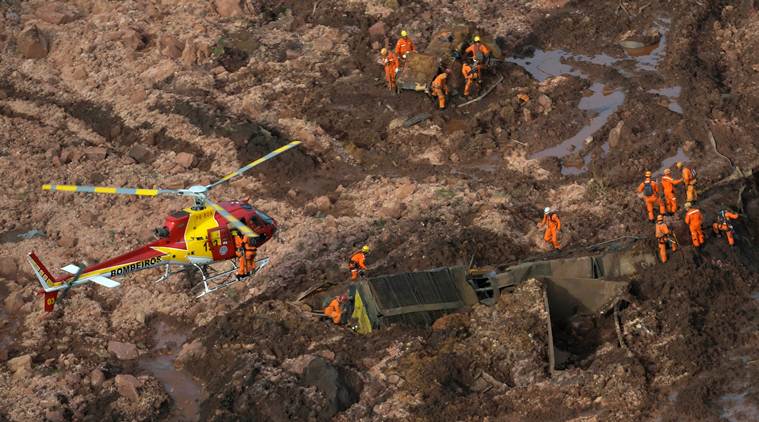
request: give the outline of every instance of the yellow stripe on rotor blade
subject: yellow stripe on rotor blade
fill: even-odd
[[[95,187],[94,190],[95,193],[116,194],[117,188],[113,187]]]
[[[218,181],[211,185],[212,186],[221,183],[241,174],[266,161],[296,146],[301,144],[301,141],[295,140],[281,147],[274,150],[262,157],[227,175],[222,178]]]
[[[243,234],[249,237],[257,237],[259,236],[225,209],[219,205],[210,201],[206,200],[206,203],[210,206],[220,214],[228,221],[230,225],[237,229]]]
[[[146,196],[156,196],[160,193],[173,193],[176,191],[170,190],[149,189],[137,188],[109,187],[101,187],[81,185],[64,185],[46,184],[42,186],[42,190],[55,191],[60,191],[86,193],[112,194]]]

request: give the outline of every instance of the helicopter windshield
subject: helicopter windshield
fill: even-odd
[[[256,213],[260,219],[261,218],[266,224],[271,224],[273,223],[273,219],[271,217],[264,213],[258,210],[256,210]]]

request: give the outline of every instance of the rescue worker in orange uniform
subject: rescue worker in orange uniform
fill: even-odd
[[[672,232],[664,220],[664,216],[660,214],[657,218],[655,234],[658,243],[659,255],[662,263],[667,263],[667,243],[671,246],[672,253],[677,250],[677,243],[673,237]]]
[[[468,47],[465,50],[465,54],[467,54],[470,59],[475,60],[483,64],[487,64],[487,60],[491,54],[490,50],[487,46],[480,42],[480,35],[475,35],[473,39],[474,42]]]
[[[238,267],[236,275],[238,280],[248,276],[255,270],[255,260],[257,249],[249,236],[236,233],[235,240],[236,254],[238,258]]]
[[[734,227],[730,224],[730,220],[737,220],[739,217],[739,215],[728,210],[722,209],[719,214],[717,218],[713,224],[712,227],[714,234],[721,237],[723,232],[725,232],[729,246],[734,246]]]
[[[468,97],[470,94],[472,86],[476,84],[476,91],[479,92],[480,76],[480,68],[476,59],[472,64],[464,63],[462,65],[462,74],[466,81],[464,91],[464,96]]]
[[[332,319],[333,323],[338,325],[342,323],[343,309],[343,305],[348,299],[347,295],[343,294],[334,298],[328,305],[324,310],[324,315]]]
[[[398,57],[393,51],[389,51],[385,48],[381,48],[381,56],[383,57],[383,61],[386,79],[389,89],[394,92],[397,91],[396,78],[399,67]]]
[[[395,48],[395,52],[398,57],[405,60],[408,52],[415,52],[415,47],[412,40],[408,36],[407,30],[402,30],[400,34],[401,36],[397,42]]]
[[[690,202],[686,202],[684,206],[686,211],[685,222],[689,227],[693,246],[697,248],[701,247],[704,243],[704,237],[702,229],[703,217],[701,211],[696,208],[693,208]]]
[[[677,210],[677,203],[676,196],[674,190],[674,186],[679,184],[683,182],[680,178],[676,180],[671,177],[671,170],[668,168],[664,170],[664,175],[661,180],[664,195],[665,203],[665,209],[669,215],[673,215]]]
[[[685,165],[681,162],[677,162],[676,167],[681,170],[682,174],[682,179],[684,184],[686,188],[686,202],[694,202],[697,198],[697,193],[695,188],[696,178],[696,174],[695,170],[683,166]]]
[[[359,275],[363,275],[364,271],[367,269],[366,264],[366,255],[370,252],[370,248],[365,245],[360,250],[356,252],[350,257],[348,265],[349,269],[351,272],[351,280],[358,280]]]
[[[447,76],[451,73],[450,69],[446,69],[444,72],[436,76],[432,83],[431,87],[432,91],[432,95],[438,98],[439,109],[444,109],[446,106],[446,97],[449,92],[447,85]]]
[[[637,190],[638,193],[642,193],[647,212],[649,222],[654,222],[654,207],[658,202],[660,210],[660,214],[664,214],[664,208],[663,203],[659,197],[660,193],[659,187],[657,183],[651,179],[651,172],[646,170],[644,181],[639,186]]]
[[[560,250],[561,248],[557,239],[561,226],[561,222],[556,212],[551,210],[549,207],[544,208],[544,213],[542,221],[536,226],[541,227],[545,226],[546,228],[544,235],[544,241],[551,243],[555,249]]]

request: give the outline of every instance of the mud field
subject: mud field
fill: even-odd
[[[755,0],[499,1],[325,0],[311,1],[3,0],[0,9],[0,199],[0,421],[261,420],[747,421],[759,419],[759,283],[756,247],[759,234],[759,120],[759,5]],[[582,255],[588,246],[623,236],[654,238],[636,190],[645,169],[659,174],[679,160],[697,168],[701,209],[708,225],[723,206],[741,211],[735,249],[707,232],[707,245],[699,252],[687,246],[666,264],[638,271],[618,316],[626,347],[620,347],[609,314],[594,320],[593,335],[573,346],[582,357],[562,371],[549,371],[541,284],[529,281],[491,306],[480,305],[439,319],[430,329],[394,327],[363,336],[315,318],[291,301],[312,285],[347,281],[345,260],[360,245],[371,244],[370,274],[385,274],[457,265],[504,265],[537,258]],[[272,263],[253,280],[196,300],[188,291],[198,278],[182,275],[157,284],[158,269],[135,273],[116,290],[89,286],[72,290],[52,314],[45,313],[26,254],[33,249],[53,271],[70,263],[96,263],[148,242],[170,211],[190,205],[180,197],[137,198],[42,192],[44,182],[172,189],[211,182],[292,139],[305,144],[213,192],[217,200],[246,198],[279,221],[280,234],[258,251]],[[457,95],[443,112],[422,92],[391,93],[385,87],[378,49],[405,28],[422,51],[436,29],[460,23],[494,37],[507,58],[485,74],[484,89],[503,78],[487,97],[469,106]],[[562,252],[548,251],[536,226],[546,205],[560,210]],[[680,212],[669,219],[683,243],[689,238]],[[425,111],[432,117],[407,128],[404,121]],[[620,40],[649,40],[642,48],[624,49]],[[452,90],[461,91],[461,78],[453,77]]]

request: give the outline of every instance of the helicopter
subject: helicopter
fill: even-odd
[[[48,191],[146,196],[173,195],[194,198],[193,206],[172,213],[166,218],[163,226],[155,230],[156,240],[114,258],[86,267],[70,264],[61,269],[69,274],[53,277],[33,251],[28,254],[28,260],[42,287],[45,312],[52,312],[55,304],[72,287],[93,283],[108,288],[120,287],[120,282],[113,280],[141,270],[165,266],[164,274],[155,282],[166,280],[172,275],[190,270],[198,270],[202,279],[193,289],[202,285],[202,291],[197,298],[253,276],[269,263],[269,258],[255,260],[255,268],[248,277],[240,279],[230,276],[237,268],[234,234],[243,235],[248,237],[257,248],[273,237],[277,230],[277,223],[273,218],[244,201],[235,200],[216,203],[208,198],[209,191],[269,160],[301,144],[297,139],[277,149],[208,185],[198,185],[183,189],[153,189],[45,184],[42,189]],[[231,262],[231,269],[214,269],[211,264]],[[173,266],[182,268],[176,271],[170,270]]]

